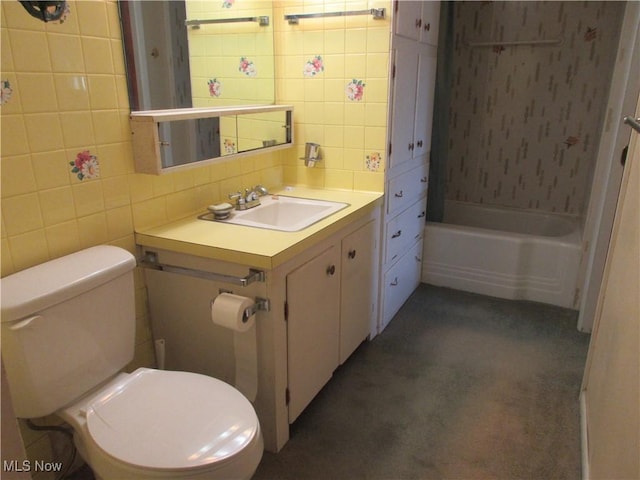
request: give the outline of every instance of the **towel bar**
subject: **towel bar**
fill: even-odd
[[[227,18],[215,19],[201,19],[185,20],[185,26],[190,27],[197,29],[202,25],[209,24],[236,23],[243,22],[257,22],[261,26],[269,26],[269,16],[260,16],[256,17]]]
[[[260,270],[249,268],[249,274],[244,277],[240,277],[195,269],[160,263],[158,259],[157,253],[149,251],[145,251],[143,259],[138,263],[143,267],[167,272],[180,274],[215,281],[237,285],[244,287],[255,282],[264,282],[266,278],[265,272]]]
[[[371,8],[371,9],[352,11],[331,12],[303,14],[293,14],[285,15],[284,18],[290,24],[298,24],[300,19],[316,18],[335,17],[358,15],[372,15],[373,19],[385,19],[386,13],[385,8]]]

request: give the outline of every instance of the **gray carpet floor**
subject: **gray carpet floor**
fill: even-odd
[[[577,312],[531,302],[508,301],[421,284],[382,334],[361,346],[334,376],[291,427],[291,438],[279,454],[265,453],[254,478],[258,480],[300,479],[572,479],[580,479],[579,391],[590,337],[576,330]]]

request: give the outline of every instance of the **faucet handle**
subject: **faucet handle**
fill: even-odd
[[[228,198],[232,200],[235,200],[237,206],[243,199],[242,193],[238,191],[239,192],[232,193],[228,195]]]
[[[260,184],[259,184],[254,187],[253,186],[253,191],[257,193],[259,196],[263,196],[268,195],[269,192],[268,192],[267,188]]]

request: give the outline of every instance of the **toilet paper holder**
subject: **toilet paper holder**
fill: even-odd
[[[259,311],[270,311],[270,300],[265,298],[259,297],[255,297],[254,304],[244,310],[242,319],[243,323],[247,322],[250,317]],[[233,294],[233,291],[228,289],[221,288],[218,290],[218,294],[227,293]],[[211,306],[212,306],[215,299],[214,297],[210,302]]]
[[[270,311],[270,301],[267,299],[259,297],[255,297],[254,304],[244,310],[242,320],[243,322],[247,322],[251,316],[260,311]]]

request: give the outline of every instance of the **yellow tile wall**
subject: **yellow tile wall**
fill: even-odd
[[[1,78],[10,82],[11,92],[0,107],[1,121],[2,276],[68,253],[100,243],[115,244],[134,251],[134,227],[144,227],[170,221],[198,211],[208,204],[226,197],[226,193],[257,182],[274,187],[282,184],[280,155],[257,155],[249,160],[233,161],[157,177],[134,173],[128,120],[129,108],[117,6],[115,0],[70,1],[70,14],[64,23],[43,23],[29,16],[18,2],[1,2]],[[86,150],[97,157],[100,169],[98,178],[80,180],[71,170],[70,164],[78,153]]]
[[[391,1],[363,1],[282,0],[274,2],[274,17],[276,64],[276,96],[278,103],[294,105],[294,131],[296,147],[285,152],[284,178],[286,183],[332,188],[378,191],[384,191],[384,169],[386,158],[386,138],[391,9]],[[283,16],[293,14],[367,10],[373,8],[386,8],[387,19],[375,20],[370,15],[300,19],[298,25],[289,25]],[[313,168],[305,167],[302,159],[306,141],[321,144],[322,160]],[[355,79],[364,82],[364,94],[360,100],[351,100],[346,93],[347,85]],[[306,65],[319,57],[324,69],[316,68],[316,75],[305,75],[305,71],[314,70]]]

